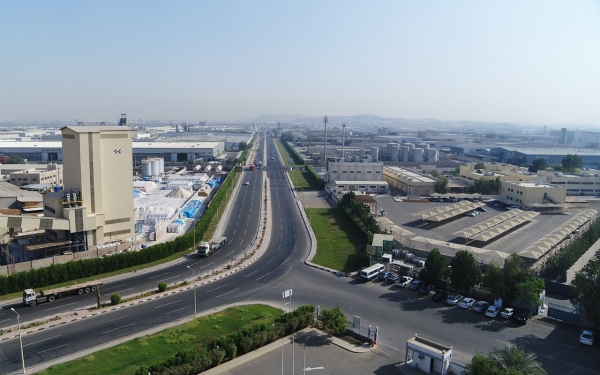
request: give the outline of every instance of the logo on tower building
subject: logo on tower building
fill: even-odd
[[[121,154],[122,152],[122,150],[120,149],[114,149],[114,153],[117,154]]]

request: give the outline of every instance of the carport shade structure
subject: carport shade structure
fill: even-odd
[[[32,251],[36,252],[36,256],[38,251],[42,251],[45,257],[52,255],[58,255],[62,249],[70,249],[71,241],[61,241],[57,242],[53,242],[30,245],[26,245],[22,247],[28,252]]]
[[[536,212],[527,212],[519,210],[512,210],[496,216],[482,223],[474,225],[463,230],[454,233],[452,234],[458,237],[462,237],[466,240],[474,240],[486,242],[512,229],[521,224],[531,220],[531,219],[540,214]]]
[[[451,205],[438,207],[431,209],[411,214],[411,216],[420,218],[427,221],[440,222],[476,209],[485,205],[485,203],[481,202],[474,203],[467,201],[462,201]]]

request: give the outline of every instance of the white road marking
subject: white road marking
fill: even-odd
[[[267,264],[271,262],[274,258],[274,255],[267,263]]]
[[[105,323],[111,322],[117,320],[127,317],[128,316],[124,316],[120,317],[104,322]]]
[[[35,344],[45,341],[61,336],[62,335],[59,335],[55,336],[44,339],[34,342],[22,345],[24,346],[22,347],[24,347]]]
[[[76,302],[72,302],[74,303],[71,303],[55,307],[47,309],[43,310],[45,311],[48,311],[60,308],[66,306],[78,303]]]
[[[160,279],[163,281],[168,280],[179,277],[181,275],[175,275],[175,276],[168,278],[164,279]]]
[[[228,285],[229,284],[225,284],[225,285],[209,290],[205,293],[208,293],[224,287]]]
[[[167,315],[165,314],[171,314],[171,313],[179,311],[187,308],[191,306],[187,306],[179,309],[177,309],[163,314]]]
[[[120,284],[120,285],[108,287],[109,288],[102,288],[103,291],[108,290],[114,288],[125,286],[127,284]]]
[[[106,331],[102,332],[101,335],[107,333],[117,330],[131,326],[135,324],[136,323],[131,323],[131,324],[116,328]]]
[[[233,240],[234,239],[231,239],[228,244],[231,244]],[[235,232],[237,229],[234,230],[234,234],[235,236]]]
[[[122,290],[116,292],[116,293],[120,293],[126,291],[131,290],[134,288],[130,288]]]
[[[251,273],[245,276],[246,277],[248,277],[253,274],[259,271],[260,270],[255,270],[257,271],[254,271]]]
[[[216,298],[218,298],[225,295],[229,294],[238,290],[240,289],[238,288],[235,289],[231,291],[215,297]]]
[[[56,349],[64,346],[69,345],[67,344],[69,343],[65,344],[52,348],[48,349],[38,352],[38,354],[42,354],[41,353]]]
[[[227,257],[233,253],[235,251],[233,250],[228,254],[225,256]],[[240,245],[241,245],[241,244],[240,243]]]
[[[172,272],[166,272],[166,273],[155,276],[149,278],[147,279],[151,279],[163,276],[164,275],[170,274]]]
[[[269,271],[268,273],[262,276],[255,280],[256,281],[257,281],[266,276],[271,273]]]
[[[288,259],[289,261],[289,257],[285,259],[281,264],[285,263]]]
[[[171,302],[161,305],[154,307],[155,309],[158,308],[169,305],[182,301],[182,299],[178,300]]]
[[[200,263],[204,261],[202,260],[199,261],[194,263],[188,266],[191,267],[195,266],[195,265]]]
[[[11,319],[7,319],[5,320],[1,320],[0,323],[3,322],[9,321]]]

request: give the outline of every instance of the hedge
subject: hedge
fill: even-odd
[[[313,322],[315,309],[313,305],[303,305],[294,311],[283,315],[275,320],[275,324],[271,325],[263,324],[257,324],[250,328],[225,336],[216,338],[210,341],[203,350],[190,349],[185,351],[179,352],[173,357],[161,363],[147,367],[143,366],[135,372],[135,375],[145,375],[150,373],[154,375],[167,374],[195,375],[216,366],[227,360],[233,360],[236,356],[248,353],[283,337],[303,329]]]
[[[193,230],[169,242],[153,245],[136,252],[126,252],[108,257],[87,259],[69,262],[64,264],[56,264],[46,267],[23,272],[13,273],[8,276],[0,275],[0,296],[30,288],[35,289],[79,279],[98,275],[152,262],[169,257],[174,254],[188,249],[193,246],[194,232],[197,238],[202,238],[216,213],[219,203],[225,199],[227,189],[231,186],[236,173],[234,168],[229,174],[209,204],[207,208]]]

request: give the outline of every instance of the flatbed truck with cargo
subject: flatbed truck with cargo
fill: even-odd
[[[213,240],[209,242],[202,242],[198,245],[197,252],[198,256],[206,257],[212,254],[226,243],[228,237],[218,237]]]
[[[73,295],[79,295],[97,290],[102,284],[101,282],[90,282],[46,290],[40,290],[39,295],[32,289],[25,289],[23,292],[23,304],[31,306],[35,306],[37,304],[47,302],[52,302],[57,298],[61,298],[62,296]]]

